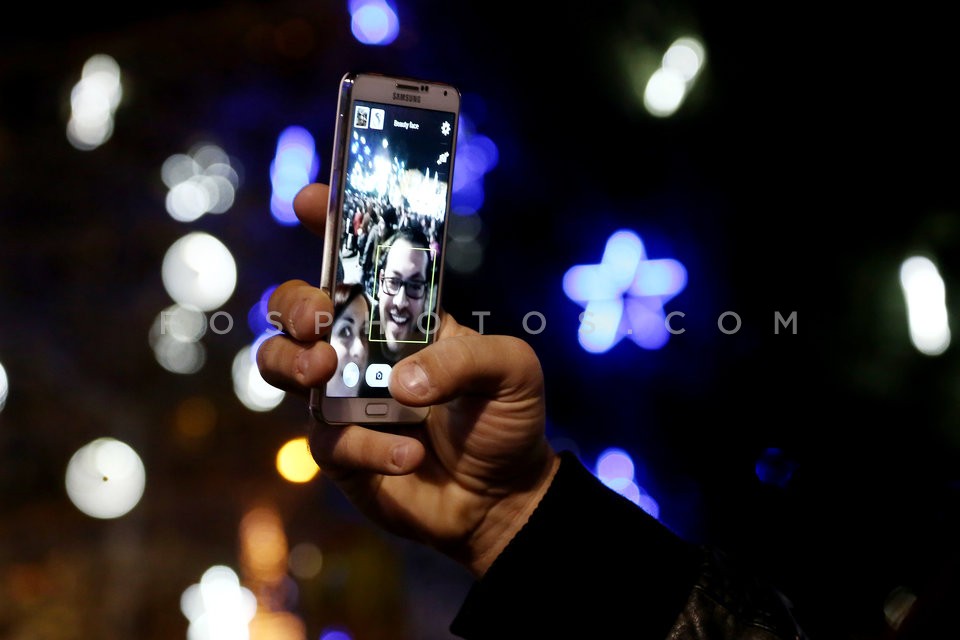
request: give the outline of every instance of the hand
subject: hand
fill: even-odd
[[[399,401],[412,406],[433,406],[424,424],[380,431],[355,425],[343,427],[315,422],[310,440],[312,454],[326,476],[332,479],[360,510],[391,532],[429,544],[466,566],[480,578],[500,552],[525,523],[549,485],[560,461],[546,440],[543,377],[538,358],[526,342],[510,336],[482,335],[460,324],[442,310],[438,341],[397,363],[391,374],[390,392]],[[257,355],[262,377],[278,387],[306,395],[311,387],[322,386],[336,370],[336,354],[318,331],[317,317],[329,318],[334,307],[327,294],[299,279],[281,284],[270,298],[269,311],[276,312],[285,332],[264,342]],[[316,183],[301,190],[293,204],[300,222],[319,235],[324,233],[328,188]]]

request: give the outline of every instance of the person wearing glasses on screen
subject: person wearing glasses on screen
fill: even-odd
[[[380,264],[376,276],[375,292],[378,304],[371,327],[370,342],[380,344],[384,362],[393,363],[427,343],[425,331],[434,329],[434,319],[424,315],[432,312],[433,290],[432,282],[434,257],[429,240],[424,232],[417,228],[403,227],[390,236],[380,249]]]

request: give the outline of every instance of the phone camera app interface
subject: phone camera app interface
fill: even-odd
[[[453,113],[362,101],[355,102],[344,171],[346,181],[341,212],[340,275],[334,294],[334,317],[330,340],[337,353],[339,370],[327,387],[327,395],[338,397],[388,397],[389,372],[398,360],[428,344],[438,324],[436,303],[447,203],[455,118]]]

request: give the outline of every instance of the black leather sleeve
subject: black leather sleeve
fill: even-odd
[[[564,452],[553,482],[529,520],[471,590],[451,626],[451,632],[464,638],[666,638],[687,603],[702,565],[702,550],[680,539],[657,520],[625,498],[602,484],[570,452]]]
[[[571,453],[565,453],[553,482],[529,520],[471,590],[451,626],[452,633],[467,639],[631,638],[681,640],[799,640],[806,637],[793,618],[790,604],[776,589],[737,567],[718,550],[689,544],[630,501],[603,485]]]

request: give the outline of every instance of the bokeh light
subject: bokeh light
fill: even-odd
[[[283,130],[278,138],[275,155],[270,167],[270,176],[272,191],[270,205],[271,213],[274,219],[281,224],[288,226],[299,224],[293,208],[293,199],[301,189],[315,180],[319,170],[320,162],[316,154],[313,136],[304,128],[299,126],[290,126]]]
[[[678,72],[686,83],[692,83],[700,73],[705,63],[705,50],[703,45],[698,39],[690,37],[681,37],[674,41],[663,56],[662,67]]]
[[[206,361],[206,348],[199,341],[206,332],[208,327],[207,317],[202,311],[190,305],[175,304],[159,312],[151,326],[148,339],[157,361],[163,368],[171,372],[184,375],[196,373],[202,369]]]
[[[239,531],[241,562],[244,575],[256,582],[275,584],[281,581],[286,576],[288,547],[282,521],[275,507],[259,506],[248,511],[241,521]]]
[[[596,460],[594,475],[603,483],[641,508],[654,518],[659,518],[660,511],[659,504],[648,492],[637,484],[635,480],[635,464],[631,456],[621,448],[612,447],[603,450]]]
[[[250,345],[240,350],[234,358],[232,368],[233,387],[236,396],[248,409],[258,412],[263,412],[271,410],[278,406],[286,395],[284,391],[269,384],[262,377],[255,361],[255,353]]]
[[[142,497],[145,486],[145,468],[138,454],[129,445],[114,438],[104,437],[95,440],[77,450],[68,462],[65,479],[66,491],[72,503],[82,512],[92,517],[103,519],[110,519],[123,516],[136,506]]]
[[[197,231],[188,234],[175,241],[167,251],[162,264],[162,281],[168,293],[174,301],[184,306],[192,307],[205,311],[214,310],[228,300],[234,291],[237,279],[236,264],[230,251],[221,241],[208,233]]]
[[[156,361],[165,369],[170,372],[182,375],[188,375],[198,373],[205,365],[207,356],[205,346],[198,342],[182,342],[171,337],[161,335],[151,344]]]
[[[219,214],[226,212],[233,205],[240,182],[240,178],[232,160],[219,146],[211,143],[199,144],[187,154],[174,154],[165,160],[161,169],[161,177],[168,190],[165,203],[168,214],[177,221],[190,222],[197,220],[206,213]]]
[[[946,304],[945,285],[937,267],[930,258],[922,256],[913,256],[903,261],[900,271],[900,282],[907,308],[910,339],[916,349],[926,355],[940,355],[948,348],[951,340],[951,334]]]
[[[595,472],[598,478],[605,483],[616,482],[622,480],[632,480],[634,476],[635,470],[634,464],[632,459],[624,450],[616,448],[610,448],[602,452],[598,459]]]
[[[690,91],[705,62],[705,48],[698,39],[691,37],[681,37],[674,41],[663,55],[661,66],[652,73],[646,85],[643,95],[644,105],[650,114],[659,117],[667,117],[672,115],[680,108]]]
[[[686,268],[674,259],[647,259],[641,238],[630,230],[620,230],[611,235],[606,244],[600,264],[577,265],[568,269],[563,278],[563,290],[571,300],[584,307],[577,338],[585,350],[592,353],[605,353],[626,336],[644,349],[660,349],[669,339],[663,305],[683,290],[687,280]]]
[[[315,544],[311,542],[302,542],[293,546],[290,550],[288,561],[290,572],[299,579],[311,579],[319,575],[323,565],[323,554],[320,548]]]
[[[295,483],[304,483],[313,479],[320,470],[310,452],[308,441],[306,437],[299,437],[286,442],[279,450],[276,457],[276,467],[279,474],[287,481]]]
[[[189,621],[187,640],[246,640],[250,638],[249,624],[256,612],[257,604],[254,594],[248,589],[240,584],[239,577],[231,568],[224,565],[214,565],[204,572],[199,583],[188,586],[181,595],[180,605],[182,613]]]
[[[151,336],[169,336],[173,339],[185,342],[195,342],[201,339],[207,330],[207,317],[201,310],[191,305],[174,304],[161,311],[157,316],[151,328]]]
[[[458,121],[457,146],[451,196],[451,209],[455,214],[464,215],[474,214],[482,207],[484,200],[484,177],[497,166],[499,159],[499,151],[494,141],[487,136],[477,133],[475,124],[466,112],[462,112]]]
[[[759,456],[755,466],[755,472],[759,480],[765,484],[781,487],[786,487],[799,465],[796,461],[788,457],[782,449],[775,447],[769,447]]]
[[[84,64],[80,81],[72,88],[70,100],[71,111],[66,130],[68,140],[76,149],[88,151],[97,148],[110,138],[114,129],[114,114],[121,101],[123,92],[119,65],[114,58],[106,54],[97,54],[90,57]]]
[[[254,336],[258,336],[270,331],[275,332],[280,330],[277,328],[278,320],[276,315],[271,318],[269,310],[269,298],[276,289],[278,285],[271,285],[265,289],[258,300],[251,307],[248,313],[247,318],[248,326]]]
[[[389,45],[396,39],[399,32],[399,20],[396,9],[393,4],[385,0],[349,0],[349,11],[351,15],[351,31],[358,42],[368,45]]]
[[[652,115],[663,117],[673,115],[682,103],[686,93],[686,83],[681,73],[674,69],[659,68],[651,76],[647,84],[644,94],[644,105]]]
[[[2,411],[6,403],[9,390],[9,380],[5,369],[1,363],[0,365],[0,411]]]

